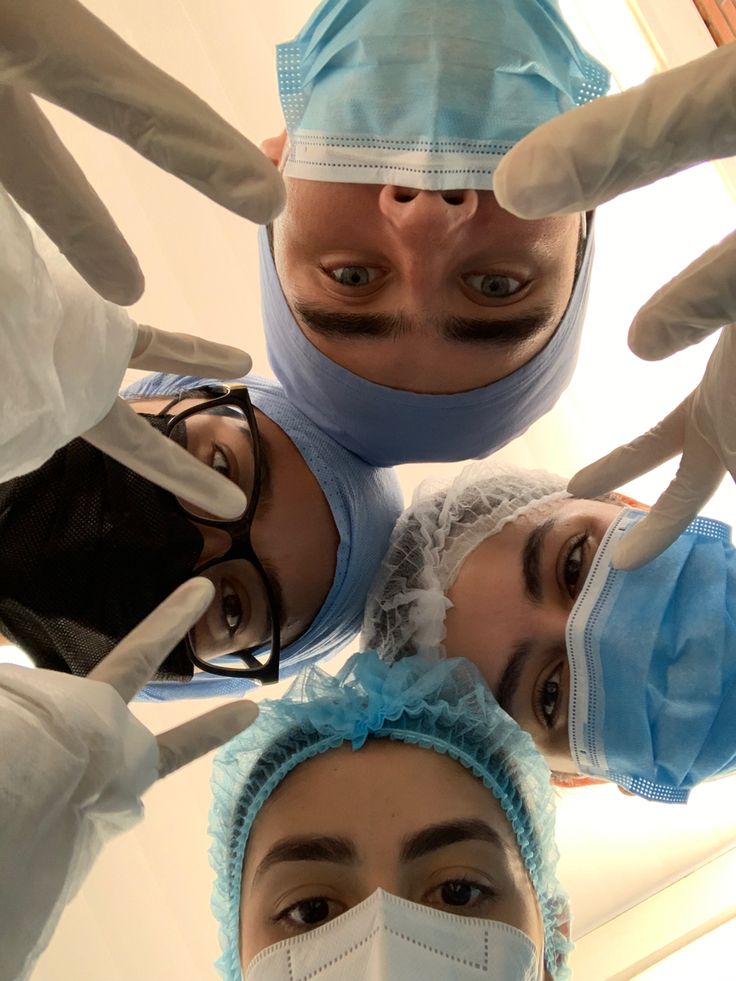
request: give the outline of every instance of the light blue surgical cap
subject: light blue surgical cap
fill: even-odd
[[[343,648],[359,629],[368,588],[386,550],[391,530],[401,510],[402,498],[395,474],[390,470],[372,467],[350,453],[321,431],[290,403],[277,383],[254,375],[239,380],[246,384],[253,404],[281,428],[292,441],[316,478],[329,504],[339,537],[335,575],[331,588],[319,613],[301,637],[284,648],[281,654],[281,676],[291,675],[307,662],[327,657]],[[255,684],[245,679],[220,677],[196,672],[190,683],[154,682],[145,687],[142,697],[156,700],[241,695]],[[171,395],[208,384],[223,385],[221,380],[157,373],[147,376],[127,388],[122,394],[126,399]]]
[[[592,226],[584,246],[584,257],[564,316],[545,347],[515,372],[478,390],[446,395],[419,394],[378,385],[344,368],[320,352],[302,332],[286,300],[276,270],[265,229],[259,229],[260,276],[263,317],[270,363],[290,400],[322,430],[353,453],[377,467],[411,462],[452,461],[486,457],[518,436],[554,406],[571,379],[576,364],[587,303],[593,256]]]
[[[373,651],[352,656],[335,677],[313,666],[301,674],[282,699],[260,703],[260,714],[255,724],[223,747],[216,756],[212,778],[213,799],[210,813],[211,863],[216,874],[211,906],[220,926],[221,956],[217,965],[225,981],[240,981],[239,938],[242,869],[249,834],[260,809],[288,773],[306,760],[347,743],[358,751],[369,738],[388,738],[445,753],[471,771],[497,798],[516,836],[520,852],[537,897],[544,925],[546,966],[555,980],[570,976],[565,961],[571,946],[564,933],[570,917],[567,899],[556,877],[557,852],[554,835],[554,804],[549,771],[529,736],[499,707],[474,665],[460,658],[434,663],[415,656],[388,667]]]
[[[285,176],[323,181],[391,184],[436,190],[464,188],[491,189],[493,172],[501,158],[515,143],[545,121],[607,92],[609,72],[581,48],[560,13],[558,0],[324,0],[294,40],[277,46],[277,67],[281,104],[290,139]]]

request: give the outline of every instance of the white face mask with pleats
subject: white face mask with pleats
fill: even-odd
[[[515,927],[496,921],[455,915],[407,901],[379,889],[362,903],[317,929],[266,948],[252,960],[244,974],[244,981],[371,981],[429,981],[539,981],[545,971],[532,940]]]

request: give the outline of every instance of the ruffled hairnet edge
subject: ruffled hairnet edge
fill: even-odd
[[[554,834],[555,807],[547,768],[531,739],[498,706],[474,667],[460,658],[433,665],[416,656],[390,667],[373,652],[354,655],[335,677],[313,665],[299,675],[283,699],[263,703],[257,723],[218,751],[212,775],[213,796],[209,825],[211,837],[210,862],[216,874],[210,906],[218,922],[222,953],[215,965],[225,981],[239,981],[241,974],[239,946],[240,922],[240,894],[245,850],[253,823],[265,802],[288,774],[307,760],[349,742],[356,751],[370,738],[388,738],[428,748],[451,757],[471,771],[490,790],[503,809],[516,836],[521,855],[537,897],[544,926],[546,967],[555,981],[566,981],[571,975],[565,961],[573,945],[566,936],[570,921],[569,901],[555,874],[558,855]],[[433,734],[412,728],[411,723],[447,721],[463,724],[473,715],[440,698],[427,703],[427,697],[451,675],[462,673],[473,680],[464,697],[477,698],[476,723],[488,722],[487,737],[498,741],[489,754],[500,772],[493,773],[472,754]],[[300,732],[304,745],[294,746],[295,733]],[[250,786],[256,789],[249,802],[244,801]]]
[[[452,604],[445,595],[453,585],[466,558],[486,539],[501,532],[507,525],[529,513],[571,496],[565,489],[567,482],[563,477],[537,469],[526,469],[489,461],[479,461],[468,465],[453,478],[428,478],[416,489],[411,504],[402,514],[394,527],[386,554],[368,594],[360,641],[362,648],[376,649],[389,664],[411,653],[436,659],[445,658],[446,613]],[[482,514],[471,524],[464,524],[465,507],[461,506],[463,495],[489,484],[497,484],[506,477],[527,479],[536,482],[544,491],[499,520],[493,510]],[[393,612],[401,634],[393,643],[388,643],[388,627],[380,622]],[[423,561],[418,563],[413,578],[408,573],[412,558],[406,551],[410,543],[421,549]],[[406,589],[391,591],[391,582],[406,579]]]

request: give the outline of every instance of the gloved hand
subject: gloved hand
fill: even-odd
[[[35,92],[124,140],[141,154],[240,215],[261,222],[270,220],[283,207],[284,189],[280,175],[264,155],[192,93],[136,53],[76,0],[0,0],[0,133],[0,182],[45,230],[73,266],[102,295],[120,303],[133,302],[144,289],[139,266],[109,214],[33,99]],[[235,348],[137,325],[118,307],[98,299],[35,228],[35,243],[6,194],[0,201],[0,270],[3,276],[3,302],[0,313],[3,354],[0,383],[0,480],[7,480],[39,467],[55,450],[80,434],[123,464],[174,493],[223,518],[236,518],[247,504],[241,490],[152,429],[116,397],[127,366],[227,378],[240,377],[251,369],[251,358]]]
[[[281,211],[286,191],[278,171],[256,147],[189,90],[141,56],[76,0],[0,0],[0,134],[0,180],[19,205],[36,220],[80,274],[105,298],[124,305],[137,301],[145,285],[138,262],[106,209],[36,103],[32,92],[58,105],[119,138],[155,164],[183,180],[229,210],[258,223],[267,223]]]
[[[180,497],[224,518],[237,518],[246,508],[245,496],[236,484],[204,465],[176,443],[156,431],[117,396],[127,366],[225,378],[238,377],[250,371],[251,357],[237,349],[187,335],[164,332],[135,323],[124,309],[98,297],[38,227],[29,228],[10,198],[0,187],[0,273],[2,277],[2,302],[0,306],[0,482],[11,479],[39,467],[59,448],[81,434],[118,461]]]
[[[130,712],[125,704],[150,678],[169,651],[206,610],[214,593],[211,583],[198,577],[182,585],[117,646],[85,679],[53,671],[0,665],[0,812],[3,818],[0,824],[0,909],[0,979],[23,979],[30,976],[35,961],[48,944],[65,906],[73,899],[102,848],[111,839],[135,825],[142,817],[141,796],[155,781],[232,738],[255,720],[258,708],[247,700],[225,705],[155,738]]]
[[[622,193],[700,162],[736,154],[736,46],[729,45],[676,69],[652,77],[642,85],[615,96],[603,98],[546,123],[515,146],[502,161],[494,176],[495,195],[502,207],[524,218],[588,210]],[[576,496],[595,497],[682,453],[678,474],[655,504],[649,516],[623,538],[613,557],[616,567],[634,569],[662,552],[684,529],[714,493],[726,471],[736,476],[736,239],[733,234],[705,254],[654,295],[638,313],[629,331],[629,347],[646,360],[658,360],[699,341],[725,325],[701,382],[691,395],[653,429],[578,472],[567,487]]]
[[[113,649],[87,676],[87,680],[109,684],[127,704],[152,677],[168,654],[204,614],[215,596],[215,589],[211,581],[196,576],[180,586]],[[251,701],[239,700],[219,707],[156,737],[158,748],[158,780],[225,743],[252,724],[258,715],[258,706]]]

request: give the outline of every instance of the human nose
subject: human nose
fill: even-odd
[[[388,222],[399,232],[405,234],[415,233],[420,236],[443,237],[470,221],[476,213],[478,205],[478,193],[474,190],[466,189],[443,191],[432,191],[388,185],[382,188],[379,197],[379,209]]]
[[[199,558],[198,567],[218,558],[221,558],[229,552],[232,546],[232,539],[229,533],[223,529],[214,527],[196,524],[196,526],[202,535],[204,542],[202,550]]]

